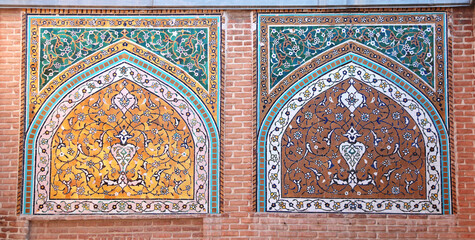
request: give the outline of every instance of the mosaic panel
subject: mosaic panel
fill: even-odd
[[[24,94],[23,175],[21,183],[21,214],[124,214],[185,213],[219,213],[220,100],[220,85],[221,17],[217,15],[124,16],[48,15],[26,15],[26,48]]]
[[[446,21],[446,13],[426,13],[276,14],[258,14],[257,25],[257,80],[257,169],[258,173],[257,198],[257,211],[278,212],[319,212],[451,214],[451,209],[449,91]]]

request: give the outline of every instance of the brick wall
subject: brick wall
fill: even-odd
[[[0,239],[85,239],[108,239],[199,238],[293,238],[321,238],[325,239],[344,238],[418,238],[475,239],[475,113],[474,109],[475,97],[475,67],[474,8],[453,8],[452,30],[454,78],[455,165],[456,197],[457,214],[440,216],[341,214],[283,214],[255,213],[252,206],[253,198],[253,163],[252,148],[253,126],[253,32],[252,15],[250,11],[226,11],[224,30],[226,34],[224,89],[225,104],[224,117],[225,124],[223,154],[223,213],[219,215],[173,217],[169,216],[123,217],[34,217],[27,220],[16,215],[16,192],[20,111],[21,35],[21,10],[0,10]]]
[[[18,165],[18,153],[20,113],[20,81],[22,49],[21,47],[22,37],[21,33],[22,29],[21,14],[19,10],[2,10],[0,12],[0,122],[0,228],[0,239],[11,238],[23,239],[28,230],[28,225],[27,221],[19,221],[16,216],[17,187]]]

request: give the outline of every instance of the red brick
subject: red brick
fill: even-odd
[[[224,213],[217,216],[204,216],[195,218],[149,219],[110,220],[85,217],[81,220],[32,220],[29,224],[15,215],[16,207],[16,175],[18,160],[18,143],[20,107],[21,53],[21,11],[17,9],[0,9],[0,185],[0,222],[0,239],[25,239],[29,231],[31,239],[104,239],[113,238],[117,239],[184,238],[198,239],[265,238],[303,239],[314,238],[332,239],[337,238],[403,238],[475,239],[475,233],[475,133],[475,75],[475,50],[473,7],[448,9],[454,12],[452,17],[454,25],[451,32],[453,44],[454,113],[456,186],[457,199],[457,214],[446,216],[427,216],[343,214],[254,214],[252,207],[254,198],[252,189],[254,162],[252,155],[253,143],[253,102],[255,97],[252,91],[254,84],[252,80],[254,72],[253,45],[253,26],[250,11],[226,10],[226,45],[224,83],[224,104],[225,134],[223,152],[225,156],[223,160],[224,194],[222,209]]]

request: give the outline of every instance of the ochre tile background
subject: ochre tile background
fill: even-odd
[[[20,114],[20,80],[22,56],[21,49],[21,9],[0,9],[0,239],[151,239],[158,238],[189,239],[238,238],[273,239],[277,238],[294,239],[320,238],[324,239],[347,238],[378,238],[475,239],[475,64],[474,7],[452,9],[453,17],[449,24],[452,28],[453,55],[455,150],[455,168],[456,214],[443,216],[339,214],[293,214],[255,213],[253,206],[253,179],[254,163],[252,154],[253,114],[253,36],[252,12],[248,11],[226,11],[223,28],[225,32],[225,73],[223,81],[225,103],[224,108],[223,181],[223,213],[219,215],[191,216],[101,217],[84,216],[55,218],[41,216],[28,219],[16,215],[18,151]]]

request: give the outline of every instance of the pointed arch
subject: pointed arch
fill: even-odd
[[[24,149],[28,149],[25,155],[24,188],[23,213],[51,214],[47,211],[39,211],[38,199],[43,199],[47,195],[37,192],[43,187],[34,185],[38,177],[44,177],[38,171],[42,170],[38,163],[44,161],[43,150],[39,145],[44,141],[39,139],[51,123],[53,113],[61,107],[60,103],[65,100],[67,96],[71,97],[72,92],[81,95],[77,90],[82,87],[84,91],[91,94],[105,88],[118,81],[125,80],[132,81],[144,88],[155,91],[156,97],[160,93],[156,86],[151,85],[153,81],[167,89],[168,93],[172,92],[175,99],[179,99],[190,112],[194,112],[195,120],[189,119],[186,125],[202,126],[195,130],[206,135],[201,137],[195,134],[193,142],[204,141],[207,147],[201,147],[206,154],[196,155],[196,159],[204,164],[194,169],[201,174],[195,174],[195,178],[199,175],[205,174],[209,178],[199,186],[200,192],[194,195],[195,199],[188,201],[191,205],[196,206],[192,212],[218,212],[219,194],[219,157],[219,129],[216,115],[210,112],[208,106],[193,89],[168,71],[133,54],[125,48],[109,57],[89,64],[86,68],[77,74],[66,77],[51,92],[43,105],[37,110],[37,114],[32,117],[32,121],[26,133],[26,138]],[[118,73],[123,68],[133,68],[136,73],[141,72],[142,76],[126,74],[121,78],[110,80],[106,79],[113,72]],[[158,209],[159,212],[171,212],[171,205],[179,200],[166,200],[170,208]],[[71,67],[71,69],[83,69],[83,62]],[[74,214],[74,209],[66,210],[62,207],[63,213],[70,211]],[[184,203],[183,209],[190,209],[190,205]],[[97,80],[97,76],[102,76],[103,80]],[[149,206],[153,202],[148,202],[145,206]],[[162,94],[161,99],[167,99]],[[95,209],[91,204],[90,210]],[[27,176],[36,176],[34,179]],[[109,211],[118,211],[117,208]],[[155,59],[158,63],[161,59]],[[188,117],[182,116],[182,120]],[[114,202],[119,204],[120,200]],[[173,99],[168,99],[169,103]],[[174,109],[179,113],[179,109]]]
[[[315,92],[321,92],[335,85],[338,81],[331,75],[349,65],[364,69],[374,73],[380,77],[381,82],[385,82],[386,86],[391,85],[393,89],[397,89],[414,102],[417,107],[426,117],[424,123],[429,122],[433,127],[429,129],[436,135],[431,138],[437,145],[437,156],[428,156],[436,162],[431,168],[440,169],[434,173],[440,176],[440,180],[437,184],[440,198],[433,202],[429,201],[425,203],[436,205],[440,212],[431,213],[451,212],[450,193],[449,144],[448,131],[444,120],[439,114],[436,107],[415,87],[390,69],[364,57],[353,53],[348,53],[311,69],[313,70],[297,80],[280,95],[270,107],[268,113],[263,117],[261,126],[258,130],[258,178],[266,181],[262,182],[258,179],[258,211],[291,211],[295,208],[297,199],[282,199],[280,194],[279,183],[269,175],[279,174],[279,157],[280,149],[278,144],[282,144],[282,135],[270,133],[284,130],[283,124],[291,122],[285,119],[293,117],[297,111],[290,106],[292,101],[306,99],[301,94],[306,91]],[[309,206],[307,211],[335,211],[339,210],[332,207],[321,207],[322,199],[316,200],[305,199],[299,203]],[[392,94],[382,89],[383,94],[389,97]],[[422,126],[420,121],[415,120],[421,129],[427,129]],[[349,200],[341,199],[341,203],[350,204]],[[401,208],[397,207],[396,211],[404,212]],[[429,139],[424,139],[427,144]],[[278,142],[273,145],[272,141]],[[384,208],[379,211],[385,212]],[[378,209],[373,209],[376,213]],[[404,107],[409,110],[408,106]]]

